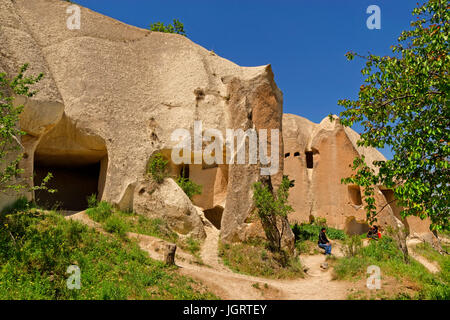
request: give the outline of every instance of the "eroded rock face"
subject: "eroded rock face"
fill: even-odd
[[[81,7],[81,29],[71,31],[66,27],[68,2],[56,0],[0,0],[0,69],[13,75],[23,63],[29,62],[33,74],[43,72],[46,78],[35,86],[40,92],[27,102],[20,124],[27,135],[22,138],[28,157],[24,160],[25,176],[32,177],[36,170],[64,171],[65,178],[91,167],[98,167],[98,198],[109,202],[124,210],[134,210],[142,215],[155,212],[136,196],[150,156],[159,151],[169,151],[180,141],[171,141],[171,134],[176,129],[184,128],[193,133],[194,120],[202,121],[203,128],[219,129],[225,136],[227,128],[279,129],[281,150],[282,93],[275,84],[270,66],[252,67],[241,67],[197,45],[184,36],[154,32],[130,26]],[[192,180],[213,176],[214,182],[206,181],[205,196],[193,201],[204,209],[223,208],[221,223],[222,239],[231,241],[240,239],[241,230],[249,227],[245,220],[252,208],[251,184],[260,178],[259,165],[235,165],[217,167],[215,173],[201,172],[210,168],[192,167]],[[179,216],[178,208],[192,214],[190,219],[181,218],[177,228],[182,232],[195,234],[201,237],[203,233],[193,211],[184,201],[178,191],[172,196],[166,188],[178,189],[172,183],[156,193],[162,197],[173,196],[184,205],[170,203],[175,198],[161,199],[160,215]],[[280,179],[283,165],[280,160],[280,171],[273,174],[273,181]],[[79,190],[59,190],[64,193],[79,192]]]
[[[289,219],[294,222],[308,222],[314,217],[326,218],[328,226],[336,228],[344,229],[351,234],[361,234],[368,231],[362,195],[364,191],[357,186],[342,184],[340,179],[351,176],[352,172],[351,166],[355,157],[364,154],[367,164],[373,167],[371,162],[385,160],[384,156],[374,148],[365,148],[357,146],[358,134],[350,128],[342,126],[336,116],[331,123],[328,117],[322,120],[320,124],[316,124],[297,115],[286,114],[283,116],[284,158],[285,174],[295,181],[295,186],[290,193],[290,202],[295,211]],[[378,223],[385,231],[389,226],[396,230],[399,237],[403,239],[409,234],[420,236],[431,234],[428,222],[419,220],[415,216],[403,220],[400,215],[401,208],[397,207],[393,199],[393,194],[391,190],[385,190],[381,187],[375,187],[375,197],[378,215]]]
[[[158,218],[165,219],[173,230],[182,235],[191,236],[202,239],[206,236],[201,218],[195,207],[183,191],[172,178],[167,178],[160,184],[153,183],[148,180],[137,184],[133,198],[133,209],[151,218]]]

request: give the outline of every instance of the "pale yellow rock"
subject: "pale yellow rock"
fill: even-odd
[[[101,167],[97,189],[99,199],[107,201],[123,210],[134,210],[141,214],[153,212],[150,208],[136,199],[137,190],[145,176],[148,160],[152,154],[162,151],[168,155],[177,142],[170,139],[174,129],[185,128],[192,133],[195,120],[201,120],[204,128],[219,129],[224,135],[227,128],[281,129],[282,105],[282,94],[275,84],[271,66],[241,67],[210,52],[183,36],[136,28],[81,7],[81,29],[69,30],[66,25],[69,2],[56,0],[0,0],[0,69],[13,75],[23,63],[30,62],[30,74],[44,73],[46,78],[34,87],[40,92],[26,103],[20,124],[27,135],[22,138],[27,157],[22,165],[28,178],[37,172],[43,174],[54,167],[73,168],[94,164]],[[216,169],[193,168],[191,178],[205,184],[204,196],[195,198],[194,203],[206,209],[223,208],[221,232],[223,240],[235,240],[240,238],[242,228],[247,228],[245,221],[252,209],[252,195],[251,184],[260,178],[259,165],[221,166]],[[177,227],[181,232],[204,236],[198,218],[187,219],[182,218]],[[80,185],[80,180],[73,184],[69,181],[59,181],[64,186],[57,191],[64,194],[81,193],[74,187]],[[160,207],[159,215],[171,217],[179,214],[169,203],[167,208]],[[272,177],[275,182],[281,178],[283,165],[280,157],[280,171]],[[189,207],[190,216],[199,216],[185,203],[182,211]],[[170,163],[172,170],[179,173],[182,167]],[[167,190],[163,189],[158,195],[165,198]],[[280,134],[281,154],[282,150],[282,139]]]
[[[348,177],[352,174],[351,166],[355,157],[364,155],[367,164],[376,171],[373,161],[385,161],[384,156],[374,148],[357,147],[359,136],[353,129],[341,125],[339,119],[334,115],[334,122],[325,117],[319,125],[297,115],[283,114],[284,160],[285,173],[295,182],[295,186],[291,190],[289,200],[295,211],[289,218],[291,222],[308,222],[314,217],[326,218],[329,226],[340,229],[344,229],[349,233],[355,233],[360,234],[368,231],[364,206],[362,199],[364,191],[358,187],[340,183],[341,179]],[[411,235],[422,236],[432,234],[429,230],[429,222],[420,220],[414,217],[402,219],[400,215],[401,210],[394,201],[392,190],[387,190],[382,187],[375,187],[375,197],[378,215],[378,224],[383,230],[387,230],[389,226]]]

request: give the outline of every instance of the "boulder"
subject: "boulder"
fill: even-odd
[[[155,183],[148,180],[144,181],[137,185],[133,198],[133,208],[138,213],[153,218],[159,218],[165,220],[171,228],[178,233],[184,235],[202,239],[206,237],[206,235],[202,221],[198,211],[181,188],[177,184],[172,178],[167,178],[160,184]]]

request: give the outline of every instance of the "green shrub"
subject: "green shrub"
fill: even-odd
[[[88,208],[93,208],[97,206],[98,204],[97,196],[95,194],[91,194],[91,195],[87,197]]]
[[[29,209],[35,207],[33,203],[34,202],[29,202],[25,197],[21,197],[18,199],[10,205],[8,206],[2,210],[2,213],[13,213],[19,211],[24,211]]]
[[[310,224],[313,224],[322,227],[327,227],[327,222],[326,218],[318,217],[311,216]]]
[[[297,250],[298,254],[315,254],[319,252],[317,248],[317,241],[305,240],[301,241],[299,240],[295,242],[295,246]]]
[[[189,179],[181,176],[179,177],[178,177],[176,181],[177,183],[180,187],[191,200],[193,196],[198,195],[202,193],[202,186],[195,183]]]
[[[354,235],[344,240],[342,248],[343,254],[347,257],[353,257],[357,255],[360,251],[362,247],[362,240],[359,235]]]
[[[114,233],[121,237],[125,237],[127,231],[127,227],[125,223],[121,218],[116,215],[112,215],[105,221],[104,226],[104,227],[107,232]]]
[[[369,245],[361,249],[361,255],[368,258],[372,258],[379,261],[386,261],[392,259],[399,260],[403,260],[403,254],[398,248],[394,240],[387,236],[385,236],[377,241],[370,241]]]
[[[161,153],[157,153],[151,157],[148,164],[147,168],[147,172],[150,174],[154,181],[161,184],[168,175],[167,170],[169,161],[165,159]]]
[[[291,228],[295,236],[295,240],[306,240],[317,241],[320,231],[323,226],[314,224],[307,224],[303,223],[299,225],[299,224],[295,223]],[[326,227],[326,234],[329,239],[334,240],[343,240],[347,238],[346,233],[342,230]]]
[[[160,22],[152,23],[150,26],[150,30],[153,31],[168,33],[172,33],[179,34],[185,36],[186,36],[186,32],[185,32],[183,23],[176,19],[173,19],[173,26],[172,24],[164,25],[164,23]]]
[[[221,243],[219,247],[219,255],[223,260],[224,264],[234,271],[239,273],[269,278],[282,279],[296,278],[304,276],[302,265],[298,257],[292,257],[286,254],[281,258],[285,260],[280,264],[280,253],[269,250],[269,244],[264,241],[253,239],[243,243],[235,243],[231,244],[225,243]]]
[[[86,212],[90,218],[97,222],[103,222],[107,220],[112,214],[113,210],[112,206],[107,202],[105,201],[100,201],[96,207],[88,208]]]

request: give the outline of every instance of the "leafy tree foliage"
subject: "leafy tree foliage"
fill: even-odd
[[[364,56],[349,51],[346,55],[350,61],[356,56],[365,59],[365,66],[361,71],[365,78],[365,83],[360,87],[358,99],[354,101],[345,99],[338,102],[346,109],[340,115],[342,124],[348,126],[358,123],[364,128],[358,145],[381,148],[391,146],[394,155],[392,160],[373,163],[379,170],[371,170],[366,164],[364,158],[356,159],[353,167],[358,173],[342,181],[346,183],[355,183],[364,187],[366,191],[365,197],[367,214],[376,220],[372,185],[383,185],[394,190],[395,197],[403,208],[402,217],[411,215],[431,218],[433,230],[448,230],[449,200],[450,113],[449,102],[449,48],[448,37],[450,33],[449,18],[449,7],[446,0],[430,0],[414,9],[413,14],[417,19],[411,23],[412,30],[402,32],[396,45],[391,46],[393,55],[381,57],[371,54]]]
[[[282,181],[278,189],[274,192],[270,179],[262,182],[258,182],[253,185],[254,191],[253,197],[255,205],[257,209],[257,214],[260,220],[272,250],[279,252],[282,252],[282,239],[285,231],[289,226],[287,220],[287,215],[291,212],[293,212],[293,208],[288,204],[289,188],[293,187],[293,180],[291,181],[287,176],[283,176]]]
[[[40,81],[43,77],[42,73],[36,76],[30,76],[28,77],[24,75],[28,68],[28,63],[20,68],[19,72],[12,80],[8,78],[7,73],[0,73],[0,192],[4,193],[10,190],[19,191],[28,188],[28,184],[22,182],[18,182],[17,178],[23,173],[23,169],[19,168],[19,163],[23,157],[22,148],[20,137],[25,134],[18,125],[19,121],[19,116],[23,110],[24,105],[14,105],[14,95],[19,95],[27,97],[32,97],[37,92],[30,90],[30,86]],[[42,185],[34,187],[33,189],[45,189],[51,192],[57,191],[48,189],[44,186],[52,176],[49,173],[44,179]]]
[[[164,23],[160,22],[152,23],[150,26],[150,30],[153,31],[168,33],[172,33],[179,34],[185,36],[186,36],[186,32],[185,32],[183,23],[176,19],[174,19],[172,24],[164,25]]]

